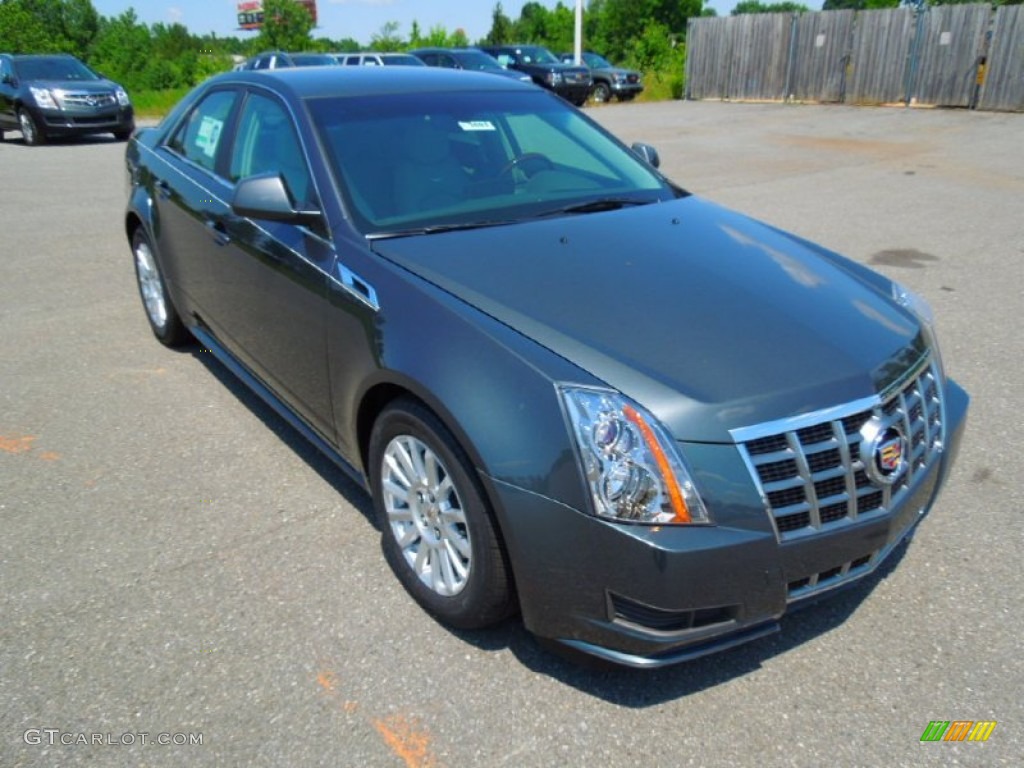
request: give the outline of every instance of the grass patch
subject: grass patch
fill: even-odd
[[[131,92],[130,97],[137,117],[149,119],[161,119],[179,101],[192,89],[187,87],[176,89],[154,91],[150,90],[139,90]]]
[[[642,102],[651,102],[683,99],[684,79],[682,71],[666,70],[668,71],[648,70],[643,73],[644,90],[635,100]]]

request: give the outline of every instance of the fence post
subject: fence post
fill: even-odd
[[[783,102],[789,102],[792,98],[791,85],[795,64],[798,30],[798,14],[794,12],[791,16],[791,28],[790,43],[788,53],[787,69]]]
[[[904,98],[905,106],[909,107],[913,99],[920,54],[920,47],[922,43],[924,20],[928,7],[922,4],[915,6],[915,32],[908,56],[909,60],[907,64],[904,84],[905,94]]]

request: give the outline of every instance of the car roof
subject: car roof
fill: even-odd
[[[532,85],[505,78],[497,78],[490,74],[448,70],[434,67],[366,67],[354,68],[332,67],[301,67],[268,70],[245,70],[228,72],[210,79],[204,86],[211,87],[220,84],[244,84],[269,85],[280,91],[301,99],[335,96],[358,96],[433,91],[471,91],[536,90]]]
[[[43,59],[76,59],[73,55],[65,53],[51,53],[47,54],[9,54],[13,60]]]

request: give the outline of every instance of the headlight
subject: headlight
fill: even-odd
[[[128,96],[126,92],[123,88],[119,87],[115,91],[115,95],[120,106],[125,107],[130,106],[130,101]]]
[[[557,72],[548,72],[545,77],[545,81],[550,85],[556,85],[562,81],[562,75]]]
[[[35,87],[30,86],[30,91],[36,103],[39,107],[53,109],[59,109],[59,107],[48,89]]]
[[[616,392],[608,390],[561,386],[560,391],[579,453],[579,457],[596,514],[619,520],[656,524],[677,523],[703,523],[708,521],[707,511],[675,446],[664,430],[651,415]]]
[[[892,295],[894,300],[913,314],[921,323],[924,329],[925,336],[935,359],[944,375],[936,327],[935,316],[930,304],[920,295],[899,283],[894,281],[892,285]]]

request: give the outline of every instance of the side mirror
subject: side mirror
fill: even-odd
[[[654,168],[659,168],[660,164],[660,158],[656,149],[652,146],[645,143],[637,142],[631,145],[631,149],[642,159],[648,164]]]
[[[320,210],[297,210],[283,179],[279,174],[264,174],[247,178],[238,182],[231,203],[232,210],[237,214],[245,217],[307,225],[319,222],[323,216]]]

